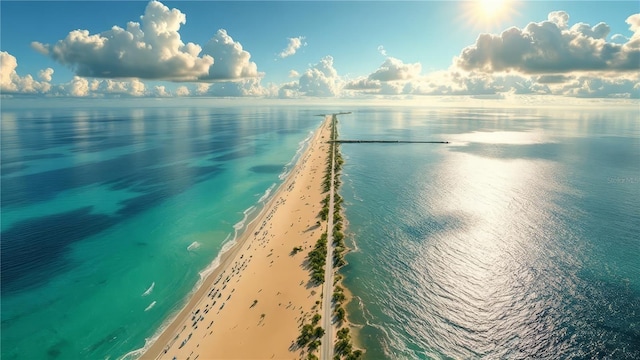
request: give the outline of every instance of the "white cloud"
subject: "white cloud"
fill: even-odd
[[[99,93],[107,95],[119,94],[122,95],[134,96],[138,97],[147,95],[146,92],[146,87],[144,83],[137,79],[135,79],[128,81],[117,81],[109,79],[97,81],[97,89],[93,84],[91,88],[95,93]]]
[[[633,15],[626,20],[634,34],[628,42],[622,45],[605,41],[610,29],[606,23],[600,23],[592,27],[582,22],[569,27],[569,15],[564,12],[551,12],[547,20],[539,23],[530,23],[523,29],[513,27],[504,31],[500,35],[488,34],[481,34],[475,44],[464,49],[454,61],[457,66],[467,71],[476,70],[486,72],[514,71],[531,74],[562,73],[581,71],[600,71],[623,72],[640,70],[640,14]]]
[[[70,83],[62,86],[65,88],[67,93],[72,96],[79,97],[85,97],[89,95],[89,83],[87,79],[78,76],[74,76]]]
[[[12,55],[5,51],[0,51],[0,92],[5,93],[28,93],[32,94],[41,93],[46,93],[50,91],[51,87],[50,81],[53,73],[53,69],[49,68],[40,71],[39,76],[42,81],[37,81],[29,74],[23,77],[19,76],[16,71],[18,64],[17,59]]]
[[[250,78],[237,81],[219,82],[213,83],[206,91],[206,93],[202,93],[210,96],[225,97],[242,97],[249,96],[251,97],[266,96],[270,95],[270,91],[262,86],[260,78]]]
[[[281,84],[277,91],[277,96],[281,98],[288,98],[304,96],[323,97],[333,97],[342,95],[342,91],[344,84],[344,80],[338,75],[337,71],[333,66],[333,56],[325,56],[316,64],[310,66],[300,77],[297,81]]]
[[[212,84],[206,83],[200,83],[196,85],[196,87],[195,91],[196,95],[205,95],[208,91]]]
[[[628,74],[622,77],[614,78],[607,78],[596,75],[569,76],[565,75],[534,75],[511,73],[492,73],[459,71],[453,68],[449,70],[435,72],[407,81],[395,81],[381,82],[378,90],[373,86],[362,85],[358,86],[353,84],[365,84],[361,78],[348,83],[345,89],[365,90],[368,94],[375,93],[383,95],[418,95],[479,96],[483,98],[503,98],[509,94],[548,95],[554,95],[574,97],[623,98],[640,98],[640,74]]]
[[[207,74],[199,76],[199,80],[207,80],[211,81],[220,80],[230,80],[259,77],[263,74],[258,73],[256,64],[250,61],[251,56],[249,52],[245,51],[240,43],[234,41],[232,37],[227,34],[226,30],[220,29],[210,40],[204,47],[203,53],[212,56],[215,62],[209,69]]]
[[[315,96],[326,97],[337,96],[340,92],[342,85],[342,81],[337,72],[333,66],[333,56],[326,56],[319,61],[320,62],[307,69],[301,76],[298,83],[299,85],[299,90],[307,96]]]
[[[52,81],[52,76],[54,72],[55,71],[51,68],[47,68],[43,70],[40,70],[38,74],[39,78],[43,81],[50,82]]]
[[[185,86],[179,86],[175,91],[176,96],[189,96],[190,94],[190,93],[189,89]]]
[[[250,61],[251,54],[244,50],[239,42],[235,42],[224,29],[220,29],[203,48],[193,43],[183,44],[179,32],[181,25],[186,24],[186,16],[177,9],[170,9],[158,1],[150,1],[140,22],[129,22],[125,29],[116,26],[99,34],[91,34],[86,30],[75,30],[69,33],[66,38],[52,45],[33,42],[32,47],[36,50],[73,69],[77,76],[105,78],[125,78],[162,79],[174,81],[202,81],[233,80],[260,76],[255,63]]]
[[[292,78],[296,78],[300,76],[300,74],[295,70],[290,70],[288,76],[288,77]]]
[[[130,94],[134,96],[143,96],[145,93],[145,84],[139,80],[137,79],[132,79],[130,86],[130,90],[131,88]]]
[[[554,93],[568,96],[588,98],[601,98],[605,97],[624,98],[631,98],[640,99],[640,75],[634,79],[620,78],[607,78],[597,77],[581,76],[565,83],[555,89]]]
[[[378,69],[373,73],[369,75],[369,80],[378,80],[383,82],[387,81],[406,80],[418,77],[422,69],[421,63],[405,64],[400,60],[389,56]]]
[[[302,43],[305,38],[306,37],[300,36],[292,38],[288,38],[288,42],[289,41],[287,46],[279,55],[280,58],[286,58],[286,57],[294,55],[301,46],[306,46],[306,43]]]
[[[288,83],[282,84],[278,90],[278,97],[281,98],[296,98],[301,96],[300,92],[299,91],[299,85],[297,81],[293,81]]]
[[[623,46],[636,50],[640,49],[640,13],[628,17],[625,22],[630,25],[630,29],[633,33],[631,39]]]
[[[158,97],[168,97],[172,95],[168,92],[166,90],[165,86],[161,85],[157,86],[155,86],[154,90],[154,95]]]
[[[387,51],[385,50],[383,45],[379,45],[377,48],[378,52],[382,55],[386,57],[388,56],[387,53]]]
[[[116,26],[99,34],[91,34],[86,30],[73,30],[65,38],[52,45],[33,42],[32,47],[41,53],[45,53],[55,60],[72,68],[77,75],[87,77],[116,78],[131,78],[181,80],[194,80],[206,74],[213,63],[213,58],[208,55],[199,56],[202,47],[192,43],[183,44],[179,32],[180,26],[186,23],[186,16],[177,9],[170,9],[158,1],[150,1],[140,22],[129,22],[125,29]]]
[[[379,90],[382,86],[380,80],[371,80],[367,77],[359,77],[359,78],[349,81],[346,83],[344,88],[348,90]]]

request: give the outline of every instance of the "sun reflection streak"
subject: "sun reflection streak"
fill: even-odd
[[[544,336],[555,323],[539,311],[546,309],[553,298],[523,299],[523,294],[543,294],[531,291],[540,280],[542,270],[534,268],[540,257],[546,256],[546,235],[540,235],[540,227],[545,226],[553,227],[554,218],[547,210],[553,208],[553,194],[563,188],[554,178],[556,163],[542,160],[508,160],[488,158],[458,152],[442,164],[449,170],[440,172],[436,181],[442,185],[444,191],[431,207],[443,215],[464,219],[464,225],[429,242],[425,253],[429,254],[430,282],[440,284],[441,289],[434,289],[435,295],[441,301],[440,314],[436,321],[451,322],[462,330],[458,337],[446,341],[469,343],[481,354],[496,353],[497,347],[504,346],[510,341],[523,341],[533,333]],[[536,302],[536,308],[526,306]]]

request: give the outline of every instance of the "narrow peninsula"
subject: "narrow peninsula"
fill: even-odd
[[[182,309],[142,355],[143,359],[209,359],[214,358],[237,359],[286,359],[347,358],[359,358],[362,354],[359,350],[351,351],[351,345],[339,345],[330,339],[344,340],[349,335],[343,326],[344,314],[342,289],[333,282],[339,281],[339,275],[334,277],[334,266],[344,264],[342,257],[344,250],[340,206],[341,200],[335,191],[338,181],[336,175],[341,158],[336,153],[336,114],[326,116],[289,175],[264,207],[256,219],[249,224],[233,248],[222,256],[219,267],[208,276]]]

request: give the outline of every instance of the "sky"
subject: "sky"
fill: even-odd
[[[326,1],[161,1],[44,1],[4,1],[0,1],[0,92],[3,97],[201,97],[302,98],[412,98],[430,96],[460,96],[501,99],[516,95],[557,96],[576,98],[640,98],[640,4],[636,1],[517,1],[513,0],[459,1],[360,1],[348,2]]]

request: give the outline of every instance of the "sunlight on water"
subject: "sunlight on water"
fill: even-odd
[[[349,229],[359,251],[347,255],[346,284],[363,304],[352,317],[364,326],[360,334],[369,359],[490,358],[635,358],[639,356],[640,296],[640,252],[637,236],[640,220],[639,210],[628,197],[639,200],[632,183],[620,182],[613,186],[612,178],[640,179],[639,165],[627,160],[640,153],[635,137],[639,124],[631,125],[626,115],[603,121],[600,113],[558,114],[528,110],[436,111],[423,109],[403,110],[401,115],[392,110],[366,109],[340,121],[342,137],[357,138],[452,140],[447,146],[354,144],[341,147],[346,160],[344,192]]]

